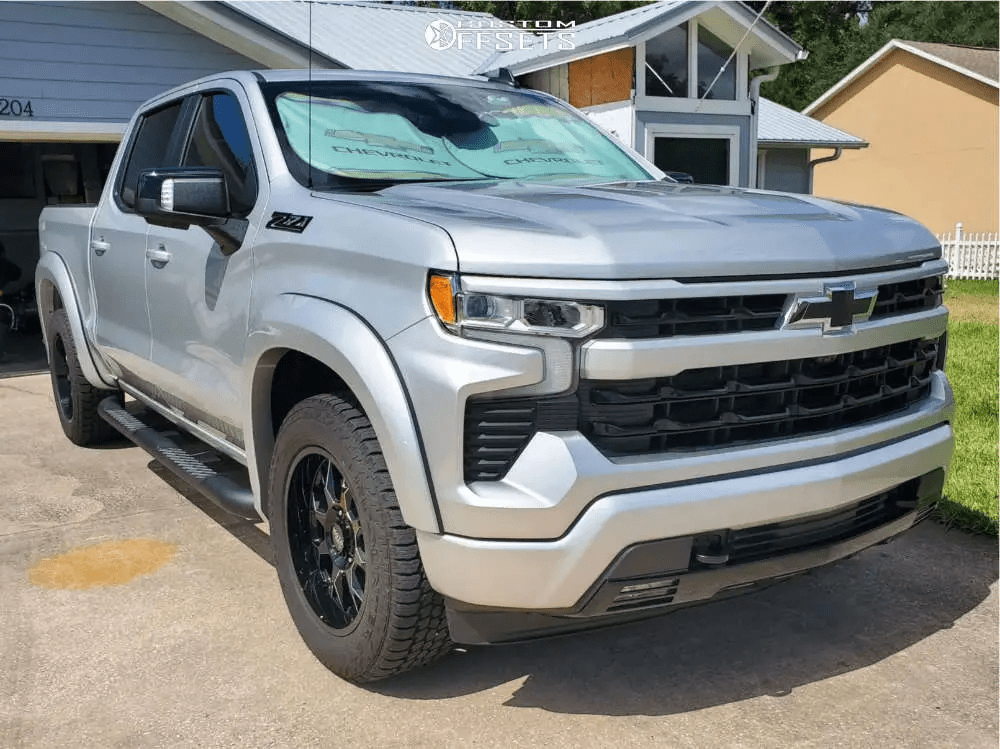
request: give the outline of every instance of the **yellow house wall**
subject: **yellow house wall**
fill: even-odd
[[[998,90],[902,50],[895,50],[811,115],[815,118],[868,140],[868,149],[845,151],[839,160],[815,166],[813,194],[891,208],[916,218],[935,233],[954,230],[956,222],[963,222],[966,232],[998,231]],[[813,151],[812,158],[829,155],[830,151]]]

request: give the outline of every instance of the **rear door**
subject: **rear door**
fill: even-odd
[[[95,216],[88,250],[97,311],[95,334],[97,343],[120,377],[140,387],[151,374],[151,334],[146,296],[146,239],[150,225],[133,209],[139,173],[143,170],[175,164],[183,138],[182,125],[186,103],[182,98],[144,113],[136,127],[113,189],[107,190]]]
[[[200,93],[190,130],[181,153],[181,165],[219,168],[225,174],[234,216],[250,220],[243,247],[226,257],[216,242],[200,227],[181,229],[151,226],[145,241],[151,257],[146,268],[147,288],[152,337],[152,359],[158,384],[162,382],[172,406],[182,409],[189,418],[207,425],[242,447],[240,399],[244,346],[247,334],[253,259],[250,246],[264,208],[260,150],[248,124],[248,101],[239,85]]]

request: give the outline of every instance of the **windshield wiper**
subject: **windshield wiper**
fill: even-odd
[[[425,178],[362,178],[339,175],[331,175],[324,186],[314,186],[314,190],[335,191],[343,190],[347,191],[374,192],[392,187],[401,185],[442,182],[465,182],[486,181],[490,178],[429,177]]]

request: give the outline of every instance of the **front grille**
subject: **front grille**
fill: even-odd
[[[607,324],[595,337],[603,339],[648,339],[772,330],[779,327],[788,296],[783,294],[634,300],[605,302]],[[871,318],[875,319],[921,311],[939,306],[943,295],[943,285],[940,275],[915,280],[885,284],[878,287],[878,296]],[[862,281],[857,288],[865,289]]]
[[[916,312],[934,308],[941,304],[944,291],[941,276],[933,276],[926,278],[903,282],[886,284],[879,287],[877,300],[870,319],[873,319]]]
[[[936,340],[915,340],[840,355],[687,370],[671,377],[624,381],[581,381],[579,387],[580,413],[579,428],[605,456],[613,457],[719,447],[822,432],[878,419],[905,408],[929,394],[938,345]]]
[[[580,431],[608,458],[729,446],[817,433],[877,420],[907,408],[930,394],[932,372],[937,368],[939,340],[914,340],[840,355],[688,370],[670,377],[624,381],[581,380],[576,394],[554,398],[470,399],[466,406],[464,437],[464,470],[466,482],[501,480],[536,432]]]
[[[608,323],[597,337],[604,338],[629,339],[660,338],[687,335],[704,335],[775,329],[782,314],[787,296],[782,294],[772,295],[750,295],[746,296],[624,301],[608,302],[606,306]]]
[[[917,492],[921,479],[917,478],[877,495],[831,512],[790,521],[731,531],[728,539],[729,565],[748,562],[845,540],[882,526],[913,510],[916,505]]]

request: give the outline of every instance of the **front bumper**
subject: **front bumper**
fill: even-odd
[[[626,550],[596,583],[581,605],[570,611],[513,611],[474,606],[449,600],[446,608],[451,638],[460,644],[477,645],[508,643],[602,627],[659,614],[697,603],[752,591],[851,556],[871,546],[888,541],[922,521],[933,511],[936,504],[932,501],[877,528],[847,539],[797,552],[735,566],[721,565],[714,569],[691,570],[689,565],[694,536],[641,544]],[[630,588],[660,595],[630,607],[613,604],[631,595]]]
[[[774,470],[760,470],[639,490],[608,494],[593,501],[564,534],[552,540],[491,540],[418,532],[419,549],[431,585],[445,597],[469,606],[545,612],[577,610],[622,551],[644,542],[696,536],[710,532],[748,528],[822,514],[880,494],[913,479],[947,467],[954,446],[953,429],[945,422],[918,434],[855,453]],[[897,518],[885,527],[862,535],[842,549],[832,547],[825,555],[814,551],[783,569],[788,559],[762,560],[760,569],[747,568],[750,578],[788,574],[850,554],[908,528],[917,519],[915,514]],[[708,585],[691,600],[710,597],[716,593]],[[721,581],[719,589],[734,583]]]

